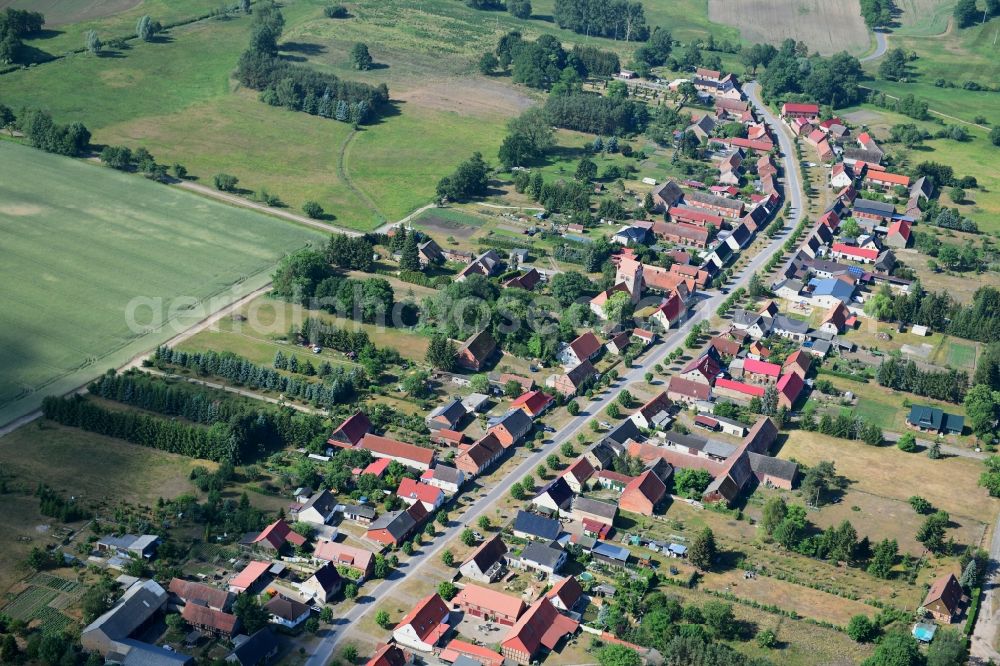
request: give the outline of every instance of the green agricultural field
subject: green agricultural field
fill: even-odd
[[[64,392],[164,341],[226,303],[267,283],[272,268],[285,253],[324,240],[317,232],[242,209],[234,208],[143,179],[76,160],[54,156],[9,142],[0,142],[0,222],[4,229],[3,261],[0,265],[0,279],[5,286],[0,302],[5,317],[0,348],[0,372],[6,378],[0,389],[0,423],[36,408],[44,395]],[[146,332],[130,330],[125,311],[136,298],[151,299],[163,316],[162,324]],[[143,324],[152,308],[139,308],[136,317]]]

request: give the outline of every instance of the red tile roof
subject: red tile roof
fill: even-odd
[[[748,358],[744,360],[744,371],[753,374],[765,375],[766,376],[776,378],[780,375],[780,366],[773,363]]]
[[[723,378],[716,379],[716,389],[726,389],[752,396],[759,397],[763,397],[765,390],[765,386],[752,385],[741,382]]]
[[[365,666],[404,666],[411,661],[411,655],[392,643],[388,643],[380,647],[374,654],[370,660],[366,662]]]
[[[315,546],[313,556],[319,559],[348,566],[365,572],[373,561],[374,553],[361,548],[357,548],[341,543],[321,539]]]
[[[230,635],[234,633],[238,620],[235,615],[194,603],[189,603],[184,606],[181,617],[191,625],[202,627],[208,627],[223,634]]]
[[[445,646],[440,655],[440,658],[445,661],[451,663],[457,660],[459,656],[464,655],[478,662],[484,666],[501,666],[504,660],[502,656],[486,647],[472,644],[457,639],[453,639]]]
[[[511,408],[521,408],[533,417],[541,413],[551,404],[554,399],[553,397],[539,390],[534,390],[523,394],[511,403]]]
[[[508,595],[493,589],[473,584],[467,584],[452,601],[454,606],[471,605],[494,612],[498,615],[516,619],[526,610],[524,602],[518,597]]]
[[[612,470],[602,470],[597,473],[597,478],[602,479],[606,479],[627,485],[634,477],[619,473]]]
[[[602,345],[596,336],[592,332],[588,331],[579,336],[569,344],[570,347],[581,361],[591,357],[599,351]]]
[[[672,376],[669,381],[668,386],[668,393],[676,393],[699,400],[708,400],[711,389],[709,385],[694,381],[685,379],[678,376]]]
[[[443,491],[439,488],[425,484],[419,482],[410,478],[403,478],[398,488],[396,493],[400,498],[404,498],[416,500],[433,505],[437,503],[443,496]]]
[[[581,456],[568,467],[563,473],[564,476],[567,475],[571,476],[579,482],[584,483],[594,475],[595,470],[589,460],[585,457]]]
[[[815,104],[803,103],[793,103],[787,102],[783,104],[782,110],[783,112],[802,113],[806,113],[819,114],[819,106]]]
[[[331,436],[331,440],[338,436],[349,441],[352,445],[356,445],[361,439],[371,428],[371,424],[367,416],[363,413],[359,411],[342,422]]]
[[[777,383],[777,391],[786,398],[789,403],[794,403],[801,393],[804,386],[804,380],[796,373],[792,372],[786,374],[779,379]]]
[[[811,357],[800,349],[788,356],[783,366],[785,368],[794,365],[798,366],[802,371],[804,373],[808,372],[811,365]]]
[[[699,222],[703,225],[711,223],[720,228],[723,222],[723,218],[705,211],[694,208],[674,206],[670,208],[669,212],[671,219],[688,220]]]
[[[574,633],[580,624],[559,613],[547,598],[543,597],[535,602],[510,630],[507,637],[500,643],[503,648],[535,656],[541,646],[551,649],[555,647],[563,636]]]
[[[905,187],[909,185],[910,181],[908,176],[886,172],[873,172],[869,171],[866,176],[867,179],[872,181],[896,185],[900,185]]]
[[[650,470],[648,470],[628,483],[622,494],[623,499],[631,495],[638,495],[655,505],[663,498],[666,493],[666,487],[659,477]]]
[[[364,474],[372,474],[378,477],[382,476],[392,461],[390,458],[379,458],[374,461],[364,468],[361,473]]]
[[[398,623],[397,628],[410,625],[419,639],[428,644],[436,644],[448,629],[448,625],[444,623],[449,614],[449,610],[445,602],[436,592],[419,601],[413,609]]]
[[[837,242],[832,245],[832,250],[835,252],[844,254],[850,256],[872,260],[878,259],[879,250],[875,249],[866,249]]]
[[[305,542],[305,538],[292,530],[290,526],[281,518],[265,528],[253,541],[255,545],[266,541],[274,548],[278,550],[287,542],[297,546],[302,546]]]
[[[271,562],[255,561],[251,561],[241,572],[230,581],[230,586],[245,589],[251,587],[271,566]]]
[[[364,436],[358,447],[385,456],[396,458],[401,458],[428,465],[433,461],[434,454],[433,450],[402,442],[385,437],[374,435],[369,433]]]
[[[909,240],[911,233],[911,222],[904,220],[896,220],[889,224],[887,231],[887,237],[897,233],[903,237],[907,241]]]
[[[558,597],[566,608],[573,608],[583,594],[583,590],[579,583],[573,576],[569,576],[555,584],[551,590],[545,595],[550,599]]]

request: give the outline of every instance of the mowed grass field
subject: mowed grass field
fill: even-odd
[[[320,233],[293,224],[205,199],[141,178],[83,162],[55,156],[9,142],[0,142],[0,221],[4,236],[0,277],[4,287],[0,300],[4,324],[0,329],[0,423],[36,408],[43,395],[65,392],[169,338],[222,305],[267,283],[273,267],[284,254],[324,240]],[[147,299],[134,311],[139,325],[154,324],[150,330],[130,329],[126,313],[136,299]],[[152,316],[154,309],[163,321],[158,326]]]

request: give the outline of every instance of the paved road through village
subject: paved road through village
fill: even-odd
[[[519,466],[452,520],[449,526],[429,545],[401,565],[401,569],[366,593],[366,601],[356,605],[321,634],[321,641],[306,661],[306,666],[325,666],[331,659],[340,640],[350,634],[350,627],[376,608],[379,601],[389,596],[405,578],[419,575],[424,566],[437,558],[447,545],[466,525],[473,525],[480,516],[488,514],[495,503],[507,493],[512,484],[534,470],[543,459],[564,442],[570,441],[617,396],[618,390],[609,390],[587,405],[581,405],[582,411],[541,447],[524,458]],[[800,172],[791,138],[784,126],[759,100],[756,83],[748,83],[744,89],[757,111],[775,131],[783,157],[784,191],[792,210],[786,218],[786,231],[795,227],[801,218],[802,195]],[[682,344],[684,339],[696,324],[711,317],[726,296],[717,292],[698,303],[692,316],[666,337],[656,349],[621,375],[615,384],[622,388],[633,382],[644,381],[644,374],[667,357],[672,350]],[[779,234],[742,269],[736,273],[733,288],[745,286],[754,272],[760,270],[772,255],[780,251],[786,234]]]

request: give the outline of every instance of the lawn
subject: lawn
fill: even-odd
[[[283,254],[322,240],[320,233],[242,209],[233,208],[140,178],[3,141],[0,145],[0,221],[5,227],[5,260],[0,268],[0,279],[8,286],[0,300],[5,316],[0,347],[0,369],[7,380],[0,390],[0,421],[4,422],[36,408],[44,395],[64,392],[164,341],[234,299],[266,283],[276,262]],[[149,329],[128,325],[131,314],[140,325],[153,324]]]
[[[213,469],[214,463],[182,457],[42,420],[23,427],[0,439],[0,464],[9,491],[0,495],[0,527],[5,535],[4,557],[0,559],[0,592],[28,572],[22,563],[32,547],[58,544],[63,539],[63,532],[55,526],[53,519],[41,516],[37,499],[32,495],[38,483],[45,483],[60,492],[106,508],[123,501],[132,504],[152,505],[158,497],[172,498],[191,489],[188,479],[191,470],[199,464]]]
[[[947,364],[953,368],[971,370],[975,369],[976,351],[975,345],[961,343],[956,341],[947,341]]]
[[[905,453],[894,447],[872,447],[861,442],[834,438],[812,432],[793,430],[778,455],[810,466],[822,460],[834,460],[838,473],[850,481],[852,489],[905,502],[911,495],[918,494],[928,500],[934,506],[957,516],[972,517],[978,521],[991,522],[1000,508],[1000,500],[991,498],[977,484],[983,464],[970,458],[950,457],[933,460],[920,453]],[[963,493],[955,493],[954,488],[963,488]]]

